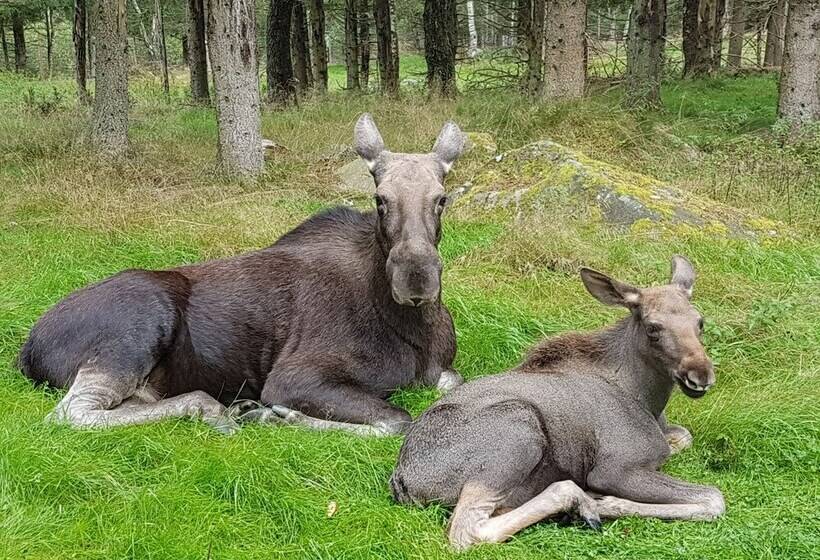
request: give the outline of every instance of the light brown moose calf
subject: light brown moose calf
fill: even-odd
[[[485,377],[457,388],[424,413],[411,428],[404,443],[391,482],[394,498],[402,503],[426,504],[432,502],[455,506],[449,529],[451,545],[461,550],[477,543],[503,541],[529,525],[563,512],[576,514],[592,527],[599,527],[600,519],[632,515],[670,519],[711,520],[724,513],[724,499],[717,488],[687,483],[657,471],[671,453],[692,440],[686,429],[667,425],[662,413],[676,384],[690,398],[702,397],[715,381],[713,366],[700,341],[704,320],[690,302],[695,272],[687,259],[677,256],[672,259],[672,277],[670,285],[639,289],[589,269],[581,269],[581,277],[588,291],[603,304],[625,306],[631,314],[610,328],[595,332],[560,336],[538,344],[519,367],[505,374]],[[588,492],[605,496],[596,500]]]

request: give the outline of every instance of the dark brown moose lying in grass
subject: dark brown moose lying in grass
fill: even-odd
[[[238,400],[261,400],[264,407],[244,412],[242,419],[303,424],[316,428],[339,428],[365,434],[399,433],[412,420],[408,413],[384,400],[396,389],[419,382],[450,389],[462,380],[451,368],[456,349],[452,318],[440,299],[441,260],[436,250],[441,236],[441,217],[445,204],[444,177],[463,149],[464,137],[456,124],[445,124],[430,154],[396,154],[388,152],[370,115],[362,115],[355,127],[355,149],[368,165],[376,181],[376,211],[364,212],[339,207],[313,216],[267,248],[236,257],[160,271],[128,270],[72,293],[39,318],[18,358],[22,371],[33,380],[70,389],[49,417],[81,427],[108,426],[142,423],[170,417],[198,416],[222,431],[230,432],[237,426],[225,408]]]
[[[605,304],[626,306],[631,314],[608,329],[585,334],[569,334],[546,340],[533,349],[518,368],[506,374],[490,376],[462,385],[424,412],[408,432],[391,483],[394,498],[402,503],[455,505],[448,534],[453,547],[462,549],[481,542],[500,542],[540,520],[564,512],[578,514],[588,525],[599,526],[600,519],[632,515],[670,519],[712,519],[724,513],[723,494],[715,488],[684,482],[657,471],[669,455],[692,441],[687,429],[666,424],[663,411],[676,384],[691,398],[703,396],[715,381],[713,366],[700,341],[703,319],[690,302],[695,272],[686,258],[674,257],[671,284],[642,290],[588,269],[581,269],[582,280],[590,293]],[[605,496],[596,500],[587,491]]]

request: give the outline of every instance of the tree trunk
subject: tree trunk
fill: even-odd
[[[361,88],[367,91],[369,84],[370,62],[370,19],[369,0],[358,0],[358,15],[359,19],[358,26],[359,51],[360,58],[359,69],[360,73],[359,80]]]
[[[157,42],[157,54],[159,59],[162,78],[162,84],[164,96],[166,101],[170,101],[170,91],[169,76],[167,54],[166,40],[162,7],[161,0],[155,0],[154,7],[154,17]]]
[[[400,66],[399,53],[399,47],[397,27],[398,25],[398,17],[395,2],[395,0],[389,0],[390,14],[391,14],[390,23],[391,50],[392,62],[392,66],[395,70],[397,84],[399,84],[399,70]]]
[[[790,120],[794,131],[798,131],[802,125],[811,121],[820,121],[820,0],[804,0],[789,3],[785,34],[785,45],[779,95],[778,113],[780,117]]]
[[[2,48],[4,60],[4,66],[6,70],[10,70],[11,67],[8,49],[8,44],[6,35],[5,30],[5,18],[0,18],[0,41],[2,44]]]
[[[263,149],[261,143],[260,97],[257,70],[255,0],[207,0],[207,24],[208,48],[215,88],[214,96],[218,122],[218,159],[226,174],[244,177],[256,177],[263,169]]]
[[[289,104],[294,98],[295,93],[293,69],[291,58],[291,29],[294,4],[293,0],[270,0],[267,24],[267,62],[266,66],[268,86],[268,101],[277,105],[283,106]]]
[[[541,96],[543,85],[543,58],[545,11],[545,0],[519,0],[518,13],[520,20],[517,25],[517,32],[523,34],[524,42],[523,46],[527,57],[527,65],[524,76],[523,89],[531,96]]]
[[[359,54],[360,42],[358,36],[358,26],[359,22],[358,13],[358,0],[345,0],[345,58],[347,82],[347,89],[354,90],[360,89]]]
[[[305,6],[302,0],[295,0],[293,7],[293,12],[291,26],[291,45],[293,65],[293,71],[296,89],[301,93],[309,91],[313,86],[310,52],[308,44],[308,33]]]
[[[466,3],[467,17],[468,35],[469,39],[468,44],[468,51],[467,53],[469,58],[474,58],[479,54],[478,41],[478,36],[476,26],[474,0],[467,0]]]
[[[427,87],[431,95],[445,97],[452,97],[457,93],[455,67],[457,23],[456,6],[455,0],[426,0],[424,6],[423,17],[425,56],[427,67]]]
[[[52,75],[53,45],[54,34],[52,9],[48,5],[45,9],[45,15],[44,19],[46,42],[46,77],[50,79]]]
[[[25,72],[27,64],[27,56],[23,16],[19,12],[14,10],[11,17],[15,55],[15,71],[19,73]]]
[[[316,89],[321,92],[327,91],[328,83],[328,59],[327,48],[325,40],[325,23],[324,0],[309,0],[309,15],[311,34],[311,43],[312,51],[311,55],[313,66],[313,79]]]
[[[79,104],[84,105],[89,105],[89,96],[87,86],[87,72],[86,65],[87,55],[86,50],[87,42],[87,23],[86,0],[75,0],[74,5],[74,14],[73,39],[75,58],[75,79],[77,88]]]
[[[712,28],[711,49],[711,71],[719,70],[722,60],[723,32],[725,24],[726,0],[714,0],[714,20]]]
[[[712,40],[714,36],[715,10],[715,0],[684,0],[683,33],[684,77],[696,77],[709,74],[712,68],[713,57],[712,46]]]
[[[98,0],[95,4],[95,23],[97,58],[97,72],[92,131],[93,146],[99,156],[107,159],[122,157],[128,148],[128,45],[126,0]]]
[[[586,74],[585,54],[586,50],[585,32],[586,14],[586,0],[547,0],[545,34],[546,47],[544,73],[544,96],[549,99],[573,99],[582,97],[584,93]]]
[[[727,66],[733,70],[739,70],[742,65],[742,54],[744,39],[746,13],[745,12],[745,0],[733,0],[731,12],[731,19],[729,43]]]
[[[184,65],[190,66],[189,50],[188,37],[187,33],[183,33],[181,37],[181,57]],[[187,16],[186,19],[187,22]]]
[[[516,23],[515,21],[516,45],[521,52],[528,52],[528,41],[531,22],[532,0],[516,0]],[[486,30],[484,34],[486,36]]]
[[[665,40],[664,34],[666,13],[666,0],[634,0],[631,12],[627,51],[627,71],[625,91],[625,106],[638,109],[661,106],[660,87],[663,71]]]
[[[389,0],[374,0],[374,17],[376,32],[378,61],[380,77],[380,86],[382,93],[390,95],[397,95],[399,90],[398,67],[394,67],[394,57],[392,51],[391,28],[391,14]]]
[[[784,31],[786,16],[786,0],[778,0],[776,4],[768,18],[766,29],[766,44],[763,64],[767,67],[780,67],[783,62],[783,51]]]
[[[210,102],[209,90],[208,67],[206,40],[205,12],[203,0],[187,0],[188,14],[188,50],[191,96],[194,103],[206,104]]]

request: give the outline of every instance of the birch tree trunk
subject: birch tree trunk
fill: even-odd
[[[293,0],[270,0],[267,24],[267,53],[266,68],[268,87],[268,101],[279,106],[287,105],[293,100],[295,92],[292,60],[291,55],[291,29],[294,6]]]
[[[358,11],[358,0],[345,0],[345,51],[346,81],[347,89],[352,90],[360,90],[359,56],[360,42],[358,36],[358,26],[359,22]]]
[[[74,0],[74,7],[73,32],[73,39],[75,59],[75,79],[79,103],[84,106],[89,104],[89,95],[87,87],[87,69],[86,65],[87,57],[86,49],[87,43],[87,21],[86,0]]]
[[[781,67],[783,60],[783,49],[786,15],[786,0],[778,0],[771,13],[768,19],[766,27],[766,44],[763,64],[767,67]]]
[[[152,42],[148,34],[143,21],[143,13],[137,1],[138,0],[132,0],[132,4],[137,15],[137,19],[140,28],[143,41],[151,61],[156,60],[156,53]],[[99,0],[104,1],[106,0]]]
[[[733,0],[731,12],[731,18],[727,66],[733,70],[739,70],[742,66],[742,52],[743,48],[745,27],[746,23],[745,0]]]
[[[803,124],[813,121],[820,121],[820,0],[804,0],[789,3],[785,33],[786,37],[780,86],[778,113],[780,117],[790,120],[794,131],[799,131]]]
[[[395,70],[395,74],[398,92],[400,62],[399,55],[399,45],[397,28],[398,24],[395,0],[388,0],[390,9],[390,30],[391,46],[392,66]]]
[[[260,174],[263,166],[263,153],[261,138],[260,98],[257,72],[255,0],[207,0],[207,24],[208,47],[215,88],[214,96],[218,122],[218,159],[224,171],[230,175],[253,178]]]
[[[585,38],[586,16],[586,0],[546,0],[545,40],[546,44],[544,76],[544,97],[558,100],[582,98],[585,89],[586,71],[586,43]]]
[[[478,36],[476,26],[474,0],[467,0],[466,3],[468,30],[469,43],[468,41],[468,51],[467,53],[469,58],[474,58],[479,54],[478,41]]]
[[[96,87],[91,137],[96,154],[105,159],[119,158],[124,155],[128,147],[128,54],[127,11],[126,0],[96,0],[95,11],[96,51]]]
[[[170,90],[168,64],[166,42],[163,13],[161,0],[155,0],[154,5],[154,18],[157,42],[156,48],[161,70],[163,92],[167,103],[170,99]]]
[[[295,85],[300,94],[308,91],[313,87],[312,70],[309,45],[308,44],[308,34],[306,12],[303,0],[295,0],[293,8],[293,12],[291,26],[291,48],[293,64],[293,72],[296,83]]]
[[[309,0],[309,17],[311,33],[311,43],[312,51],[311,55],[313,66],[313,79],[316,89],[320,92],[326,92],[328,85],[328,58],[325,31],[325,21],[324,0]]]
[[[625,90],[625,105],[630,108],[642,109],[661,106],[660,87],[663,70],[665,41],[664,34],[666,14],[666,0],[634,0],[631,12],[627,51],[627,72]]]
[[[206,44],[205,14],[203,0],[187,0],[188,14],[188,61],[190,77],[190,84],[191,98],[195,103],[206,104],[210,103],[208,68],[208,60]]]

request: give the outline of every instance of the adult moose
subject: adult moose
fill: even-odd
[[[441,217],[445,204],[444,177],[463,149],[463,134],[453,122],[444,125],[431,154],[396,154],[388,152],[370,115],[364,114],[355,126],[355,148],[372,172],[376,185],[376,211],[364,212],[338,207],[310,218],[269,247],[240,256],[162,271],[128,270],[69,295],[42,316],[33,329],[19,356],[20,369],[32,380],[70,389],[50,416],[80,427],[133,424],[180,416],[200,416],[220,430],[231,432],[236,426],[224,407],[240,399],[260,400],[265,407],[244,413],[246,418],[378,434],[399,432],[412,420],[407,412],[383,400],[396,389],[413,383],[436,384],[446,389],[462,382],[451,368],[456,349],[453,322],[440,297],[441,262],[436,249],[441,236]]]
[[[591,526],[599,526],[600,519],[632,515],[677,519],[711,520],[724,512],[723,496],[716,488],[683,482],[657,471],[671,452],[670,439],[677,444],[689,439],[687,429],[667,425],[662,414],[675,384],[691,398],[702,397],[715,381],[712,364],[701,344],[702,318],[690,302],[694,280],[694,268],[683,256],[673,258],[671,284],[642,290],[586,268],[580,274],[588,292],[605,304],[627,306],[631,315],[606,330],[584,334],[569,334],[542,342],[510,373],[487,377],[461,386],[425,412],[408,432],[391,483],[394,497],[401,503],[442,503],[455,506],[448,537],[455,548],[466,548],[479,542],[500,542],[533,523],[562,512],[576,513]],[[595,501],[586,490],[607,496]]]

